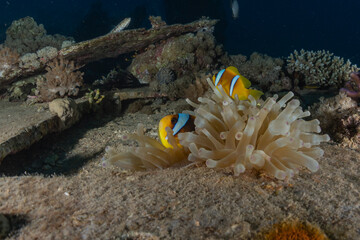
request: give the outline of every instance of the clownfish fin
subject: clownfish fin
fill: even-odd
[[[252,95],[257,101],[264,93],[261,91],[253,89],[249,89],[249,95]]]
[[[242,82],[245,88],[249,88],[251,86],[251,82],[245,77],[239,74],[240,75],[240,79]]]
[[[230,66],[225,69],[235,75],[240,75],[240,74],[237,68],[233,66]]]

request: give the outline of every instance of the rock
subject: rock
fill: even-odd
[[[62,127],[66,128],[69,127],[79,120],[80,116],[76,102],[72,99],[68,98],[63,98],[65,99],[56,99],[49,103],[49,111],[55,114],[60,118],[63,125]]]

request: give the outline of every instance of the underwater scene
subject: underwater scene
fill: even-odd
[[[37,1],[1,0],[0,9],[0,239],[233,239],[290,240],[360,239],[360,31],[356,12],[360,7],[360,0],[323,1],[159,0],[118,1],[90,0]]]

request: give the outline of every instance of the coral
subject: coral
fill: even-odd
[[[194,74],[203,71],[208,71],[214,69],[219,65],[221,56],[224,54],[220,46],[216,46],[216,41],[211,31],[200,31],[195,34],[191,33],[176,37],[171,38],[156,45],[151,45],[143,52],[136,55],[128,69],[131,73],[139,79],[141,83],[149,83],[156,80],[156,76],[159,70],[167,68],[172,70],[177,78],[180,78],[185,75],[190,76],[193,80],[195,79]]]
[[[41,49],[36,52],[37,56],[41,62],[45,63],[46,62],[58,56],[58,50],[54,47],[48,46]]]
[[[183,76],[173,81],[166,84],[162,84],[158,81],[151,82],[151,87],[155,90],[159,90],[163,94],[167,96],[171,100],[175,100],[181,98],[189,98],[194,101],[200,96],[202,96],[209,87],[206,80],[209,76],[204,73],[195,74],[195,82],[191,76]]]
[[[274,224],[268,232],[264,233],[260,239],[267,240],[327,240],[328,238],[323,231],[316,226],[313,225],[308,222],[301,222],[298,220],[287,220],[280,223]]]
[[[356,65],[351,65],[351,62],[349,60],[344,64],[344,59],[334,55],[334,54],[324,50],[320,51],[306,51],[302,48],[299,52],[295,50],[287,59],[287,71],[292,75],[294,79],[299,79],[299,86],[309,86],[313,85],[321,87],[338,87],[342,86],[344,82],[348,77],[349,73],[359,70]]]
[[[162,28],[160,27],[166,26],[166,22],[162,20],[161,16],[149,16],[149,20],[151,24],[152,28],[156,29],[158,28]]]
[[[76,65],[73,61],[69,61],[63,58],[64,57],[59,57],[50,62],[46,68],[47,72],[45,75],[45,80],[42,78],[38,80],[37,86],[40,96],[41,100],[46,101],[50,101],[56,98],[67,96],[77,96],[79,89],[83,83],[83,73],[77,70],[83,66]]]
[[[250,80],[253,84],[259,84],[262,89],[267,89],[274,84],[276,80],[278,80],[283,76],[281,75],[282,71],[281,70],[284,63],[282,59],[278,58],[273,58],[269,56],[255,52],[250,55],[249,61],[246,56],[240,54],[238,55],[234,55],[230,56],[230,65],[234,66],[238,69],[241,74]]]
[[[155,46],[155,45],[150,46],[146,51],[137,55],[128,69],[131,72],[143,83],[150,83],[153,88],[165,94],[172,100],[189,96],[189,92],[194,93],[191,97],[196,99],[199,95],[194,87],[202,85],[197,80],[204,72],[208,72],[215,68],[220,64],[221,58],[224,54],[221,47],[216,45],[215,39],[211,31],[200,31],[195,34],[190,33],[176,38],[172,38]],[[204,88],[206,90],[206,83]]]
[[[169,84],[175,81],[176,80],[176,76],[175,72],[171,69],[166,67],[164,67],[160,69],[155,76],[155,77],[157,81],[160,85],[165,84]]]
[[[187,101],[196,108],[193,112],[186,112],[195,116],[195,132],[189,133],[179,133],[178,138],[183,146],[189,148],[190,152],[188,160],[192,162],[206,162],[207,167],[214,168],[233,166],[235,175],[242,173],[247,169],[261,169],[278,179],[290,178],[296,173],[300,167],[305,167],[314,173],[320,167],[315,159],[323,155],[323,150],[317,146],[322,142],[329,141],[329,136],[315,134],[320,132],[319,120],[306,121],[301,118],[310,116],[310,112],[301,110],[299,101],[294,99],[289,101],[293,96],[292,91],[276,102],[277,95],[264,101],[256,101],[251,95],[248,100],[242,101],[228,97],[220,85],[216,89],[211,80],[207,80],[214,92],[211,98],[199,98],[200,105]]]
[[[72,38],[67,37],[56,34],[57,35],[47,35],[44,27],[42,24],[38,25],[33,18],[29,17],[25,17],[15,21],[14,20],[8,29],[7,28],[6,35],[5,46],[15,50],[21,55],[28,53],[33,53],[40,49],[45,47],[50,46],[60,49],[64,40],[72,40]]]
[[[19,101],[27,100],[28,96],[31,95],[35,95],[36,83],[36,79],[35,77],[31,77],[29,78],[23,79],[12,84],[10,88],[8,88],[9,98],[10,101]]]
[[[19,54],[15,51],[7,47],[1,46],[0,49],[0,77],[4,75],[4,73],[5,73],[10,70],[13,66],[18,64],[19,58],[20,57]]]
[[[179,147],[173,134],[172,130],[168,126],[166,129],[168,136],[168,141],[174,148],[165,148],[161,143],[156,140],[144,135],[144,126],[140,123],[137,128],[137,134],[128,135],[123,137],[124,140],[133,139],[137,141],[139,146],[129,152],[121,153],[117,153],[113,148],[109,147],[106,148],[106,154],[107,156],[103,158],[102,166],[115,166],[119,167],[123,169],[136,170],[154,169],[158,168],[160,169],[168,167],[186,160],[187,154],[187,150],[181,147]]]
[[[323,130],[329,134],[332,139],[336,142],[340,143],[345,146],[355,149],[359,149],[360,145],[360,109],[357,105],[356,101],[349,97],[344,92],[340,92],[340,94],[334,97],[325,99],[321,98],[319,103],[317,103],[311,106],[310,110],[313,116],[320,120],[321,124],[320,125]]]
[[[346,82],[345,87],[340,89],[340,91],[342,91],[346,93],[347,95],[348,96],[355,99],[360,99],[360,72],[354,72],[350,73],[350,81]]]
[[[36,53],[27,53],[23,55],[22,55],[20,59],[19,66],[20,68],[27,69],[35,69],[39,68],[41,64],[39,60],[38,62],[38,58]]]

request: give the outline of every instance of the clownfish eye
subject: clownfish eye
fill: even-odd
[[[177,118],[173,117],[171,120],[171,124],[175,125],[177,122]]]

